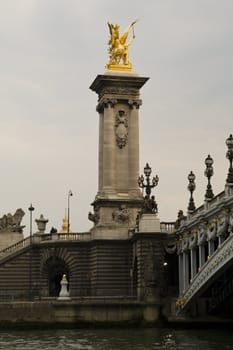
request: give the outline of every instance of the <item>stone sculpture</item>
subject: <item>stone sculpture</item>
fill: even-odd
[[[13,215],[10,213],[3,215],[2,219],[1,217],[0,220],[0,233],[1,231],[18,232],[22,232],[22,229],[25,227],[20,225],[23,217],[25,214],[25,212],[21,209],[17,209],[14,215]]]
[[[119,209],[113,211],[112,216],[113,220],[120,223],[125,223],[123,222],[128,221],[129,217],[129,211],[126,207],[125,205],[121,205],[119,208]]]
[[[59,295],[58,300],[70,300],[70,296],[68,288],[68,281],[66,275],[67,274],[63,274],[63,276],[61,282],[61,289]]]

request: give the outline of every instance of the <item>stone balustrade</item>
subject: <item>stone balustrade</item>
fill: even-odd
[[[160,228],[161,232],[172,233],[176,232],[175,231],[175,222],[161,222],[160,224]]]
[[[5,257],[22,249],[30,245],[30,243],[35,244],[42,244],[49,241],[55,242],[53,241],[88,241],[92,238],[91,237],[90,233],[76,233],[71,232],[67,233],[39,234],[37,233],[32,235],[31,239],[30,240],[30,236],[0,251],[0,259]]]

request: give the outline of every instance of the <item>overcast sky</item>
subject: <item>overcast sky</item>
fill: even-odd
[[[206,185],[204,160],[209,153],[214,159],[214,176],[212,181],[215,194],[223,190],[229,163],[225,157],[226,151],[225,141],[233,129],[233,0],[150,0],[142,1],[84,0],[1,0],[0,5],[0,156],[1,167],[0,196],[0,217],[21,207],[26,213],[23,223],[27,226],[24,235],[28,234],[29,218],[28,207],[32,203],[35,208],[34,219],[42,213],[49,219],[47,230],[54,226],[60,231],[69,189],[75,194],[70,200],[71,230],[75,232],[87,231],[92,225],[87,216],[97,191],[98,165],[98,115],[96,111],[97,95],[88,88],[97,75],[104,73],[107,61],[108,21],[119,24],[122,31],[133,19],[140,19],[135,26],[136,38],[129,51],[130,60],[138,74],[151,78],[140,92],[143,104],[140,110],[140,173],[147,161],[151,165],[154,175],[158,174],[160,181],[154,193],[158,203],[160,220],[174,221],[180,208],[186,212],[188,201],[187,176],[191,169],[196,175],[196,189],[194,196],[197,207],[203,203]]]

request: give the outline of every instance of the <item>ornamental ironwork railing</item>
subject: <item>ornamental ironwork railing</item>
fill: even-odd
[[[233,235],[230,235],[218,248],[209,258],[201,268],[200,270],[193,279],[190,284],[188,289],[183,293],[182,298],[183,302],[180,306],[179,312],[185,308],[200,289],[218,272],[228,263],[233,259]]]

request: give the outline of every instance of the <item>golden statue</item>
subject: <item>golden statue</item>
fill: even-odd
[[[134,24],[138,21],[136,20],[135,20],[127,27],[121,36],[120,37],[119,28],[120,28],[118,24],[112,24],[108,22],[108,25],[110,33],[110,38],[108,43],[109,45],[109,61],[107,65],[105,66],[109,69],[107,70],[122,71],[132,71],[132,64],[129,62],[128,57],[128,48],[129,46],[133,41],[135,37],[134,30]],[[132,29],[133,32],[131,37],[128,42],[126,42],[130,31]]]

